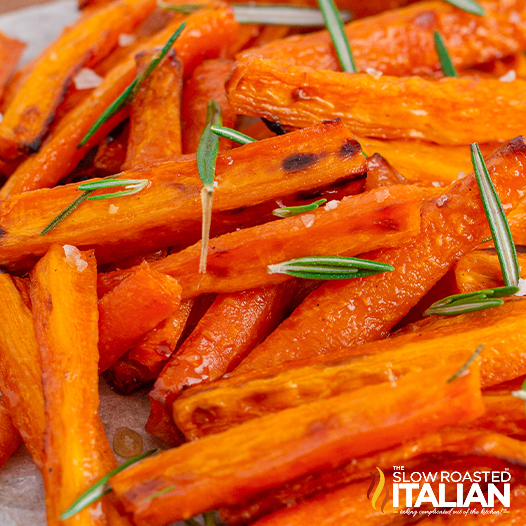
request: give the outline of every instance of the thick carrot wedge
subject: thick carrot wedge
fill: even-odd
[[[227,100],[225,90],[225,82],[234,62],[226,60],[208,60],[198,66],[184,88],[182,105],[183,153],[195,153],[206,121],[207,105],[210,100],[215,99],[221,105],[223,126],[233,128],[235,123],[236,115]],[[231,142],[225,139],[220,140],[220,150],[231,149]]]
[[[0,469],[16,450],[22,442],[22,439],[13,422],[9,414],[9,411],[4,397],[0,396]]]
[[[468,375],[448,384],[446,380],[452,371],[447,367],[425,374],[410,375],[399,381],[394,388],[391,383],[365,388],[350,395],[345,394],[271,415],[239,426],[226,432],[183,445],[138,464],[112,478],[110,483],[116,495],[138,525],[164,525],[219,506],[235,504],[308,473],[343,464],[347,461],[391,446],[448,424],[480,415],[483,411],[479,388],[478,368],[472,369]],[[222,484],[216,483],[219,472]],[[422,384],[430,387],[422,391]]]
[[[391,264],[395,267],[395,271],[365,278],[325,284],[309,295],[289,318],[242,362],[239,371],[247,371],[288,361],[326,353],[353,345],[386,337],[389,332],[450,268],[460,257],[478,245],[488,231],[486,219],[473,173],[456,182],[441,196],[426,203],[422,210],[422,224],[420,232],[412,243],[403,247],[376,251],[363,254],[364,258]],[[519,201],[526,176],[523,166],[526,159],[526,143],[524,137],[518,137],[504,146],[487,160],[488,169],[501,200],[508,211]],[[326,330],[329,323],[331,330]]]
[[[15,426],[21,435],[36,464],[41,468],[44,442],[45,417],[40,353],[34,330],[32,315],[16,288],[9,275],[0,273],[0,317],[2,321],[0,328],[0,390],[11,415]]]
[[[476,250],[467,254],[460,259],[455,268],[456,283],[460,293],[474,292],[474,291],[503,286],[504,284],[501,267],[496,252],[492,249]],[[526,254],[519,253],[517,255],[519,263],[521,277],[526,280]]]
[[[382,14],[351,22],[346,25],[346,32],[350,41],[358,70],[363,71],[369,68],[391,75],[400,76],[415,75],[427,75],[441,70],[432,35],[436,30],[442,34],[453,61],[459,68],[487,62],[493,58],[500,58],[526,48],[524,5],[523,0],[513,0],[504,4],[498,0],[480,0],[486,13],[484,17],[473,15],[443,2],[421,2],[409,7],[390,11]],[[266,56],[284,63],[308,66],[318,69],[339,70],[339,65],[329,33],[323,31],[300,36],[293,36],[266,46],[245,51],[244,55]]]
[[[119,33],[129,32],[150,14],[156,6],[155,0],[119,0],[102,9],[91,12],[85,15],[73,26],[64,32],[62,36],[47,48],[37,61],[30,75],[9,106],[3,120],[0,124],[0,146],[4,140],[14,141],[19,152],[33,152],[38,150],[57,107],[74,74],[83,66],[89,67],[108,54],[118,41]],[[12,158],[12,153],[0,150],[0,157]]]
[[[366,191],[386,186],[391,186],[401,184],[410,184],[405,177],[395,170],[387,160],[379,154],[376,153],[367,159],[367,167],[368,169],[366,183]]]
[[[80,195],[76,184],[21,194],[0,202],[0,229],[2,244],[0,248],[0,265],[11,267],[27,265],[28,256],[42,255],[53,242],[72,243],[80,247],[96,247],[97,262],[102,263],[172,245],[192,243],[200,239],[202,209],[200,197],[202,186],[195,161],[173,161],[123,173],[122,177],[149,180],[149,185],[138,194],[109,201],[87,201],[45,236],[39,235],[47,224]],[[341,123],[329,122],[311,128],[243,146],[218,156],[216,178],[219,187],[215,190],[213,224],[220,225],[224,213],[228,222],[232,219],[230,213],[243,217],[244,208],[274,201],[276,197],[307,193],[334,183],[340,184],[363,178],[365,170],[365,160],[355,140]],[[255,167],[253,159],[260,155],[265,156]]]
[[[0,32],[0,99],[2,96],[3,90],[11,78],[15,70],[21,55],[25,47],[25,44],[7,36]]]
[[[182,154],[181,141],[181,129],[180,106],[182,88],[183,66],[176,57],[175,52],[171,52],[156,69],[139,91],[132,104],[130,115],[130,131],[126,158],[121,170],[126,170],[148,166],[153,163],[171,160]],[[144,53],[138,57],[139,70],[145,67],[156,53]]]
[[[100,299],[99,304],[99,331],[100,335],[99,346],[100,355],[99,370],[104,371],[151,330],[155,328],[159,323],[178,310],[180,303],[180,296],[181,288],[178,282],[172,278],[152,270],[148,264],[143,263],[125,280],[121,282],[118,286]]]
[[[460,367],[479,345],[484,345],[480,358],[482,385],[488,387],[526,374],[526,361],[522,351],[526,335],[522,322],[526,308],[526,300],[511,301],[498,308],[452,317],[433,317],[408,326],[405,333],[389,339],[359,345],[301,362],[291,362],[287,370],[280,366],[270,369],[257,369],[238,376],[234,374],[205,387],[198,386],[186,390],[173,404],[175,424],[188,438],[193,439],[206,434],[219,432],[245,421],[262,415],[380,382],[390,379],[394,381],[411,371],[430,369],[433,365],[444,364]]]
[[[503,142],[523,131],[522,116],[517,110],[518,101],[526,92],[526,81],[517,80],[512,84],[493,79],[459,78],[428,79],[421,77],[403,77],[383,76],[377,79],[367,74],[355,75],[337,72],[320,71],[309,68],[283,65],[266,59],[249,57],[235,65],[227,85],[227,95],[230,103],[237,113],[277,120],[282,124],[301,127],[338,117],[357,135],[388,139],[403,139],[416,138],[444,145],[468,144],[472,142]],[[470,112],[458,111],[469,106]]]
[[[135,56],[137,52],[165,44],[182,22],[183,17],[174,17],[167,27],[132,52],[123,62],[118,64],[105,76],[104,80],[85,101],[66,116],[38,153],[26,160],[11,177],[0,191],[0,200],[11,195],[39,188],[52,187],[72,170],[91,148],[110,132],[118,122],[113,122],[113,126],[103,127],[99,133],[82,148],[77,149],[77,145],[95,121],[135,78],[137,70]],[[183,62],[185,74],[190,75],[193,70],[203,57],[213,57],[219,54],[223,46],[233,39],[237,30],[237,24],[230,9],[223,4],[216,4],[191,14],[186,19],[186,27],[174,45],[179,59]]]
[[[418,233],[420,222],[420,202],[429,195],[428,190],[409,185],[397,185],[346,198],[339,202],[336,208],[321,208],[315,211],[227,234],[214,239],[208,253],[207,271],[206,275],[196,274],[200,252],[200,243],[153,264],[153,268],[178,278],[183,288],[183,297],[192,297],[205,292],[233,292],[270,284],[280,283],[292,278],[284,274],[269,273],[267,266],[296,258],[308,256],[357,255],[375,245],[391,246],[406,242]],[[104,291],[118,283],[129,271],[109,273],[100,277],[100,290]],[[241,264],[244,269],[242,275],[236,270]]]
[[[97,264],[92,252],[81,252],[72,246],[53,245],[31,272],[31,291],[35,327],[42,357],[42,377],[46,407],[46,421],[43,474],[46,497],[47,518],[49,526],[63,524],[59,517],[72,502],[116,464],[99,417],[97,328],[98,316],[96,285]],[[94,513],[96,504],[89,509],[81,511],[78,518],[79,524],[92,525],[101,524]]]

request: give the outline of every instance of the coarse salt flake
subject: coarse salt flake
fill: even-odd
[[[66,257],[66,261],[71,264],[76,266],[79,272],[83,272],[87,268],[88,264],[85,260],[83,260],[80,252],[75,246],[69,245],[64,245],[63,247]]]
[[[76,89],[79,90],[93,89],[99,86],[103,79],[94,71],[90,69],[86,68],[82,68],[73,79],[74,84]]]
[[[330,200],[332,201],[328,201],[325,205],[325,210],[329,210],[336,209],[339,203],[339,201],[335,200]]]
[[[519,278],[518,284],[519,290],[515,295],[516,296],[525,296],[526,294],[526,279]]]
[[[458,180],[465,178],[467,176],[465,172],[461,170],[458,175],[457,177],[457,181]]]
[[[377,80],[382,77],[383,74],[384,73],[373,68],[369,67],[370,68],[366,68],[366,73],[370,75]]]
[[[435,187],[441,187],[441,183],[439,182],[432,182],[432,186]]]
[[[118,38],[118,45],[121,47],[126,47],[135,43],[137,39],[135,35],[123,33],[121,33]]]
[[[437,198],[436,201],[437,206],[441,207],[445,204],[447,203],[448,199],[446,195],[442,195]]]
[[[510,70],[504,75],[498,78],[502,82],[512,82],[516,80],[517,76],[515,70]]]
[[[388,190],[384,188],[382,189],[381,189],[376,192],[376,196],[377,202],[382,202],[389,197],[390,194]]]
[[[315,216],[312,214],[303,214],[301,217],[301,219],[306,228],[308,228],[312,226],[314,222]]]
[[[117,213],[119,207],[112,204],[110,204],[109,207],[109,212],[110,214],[114,214]]]

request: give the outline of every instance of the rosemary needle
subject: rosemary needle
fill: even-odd
[[[442,38],[439,32],[435,30],[434,37],[436,50],[441,64],[442,71],[446,77],[458,77],[458,74],[456,70]]]
[[[482,16],[486,14],[485,13],[484,8],[478,3],[473,0],[444,0],[448,3],[452,5],[469,13],[478,15]]]
[[[451,376],[447,381],[449,383],[462,376],[465,371],[468,370],[471,365],[475,360],[483,349],[485,345],[481,344],[483,345],[479,345],[466,362],[460,367],[458,371]]]
[[[210,128],[212,132],[219,136],[230,140],[235,142],[239,144],[248,144],[256,141],[256,140],[242,133],[237,131],[230,128],[217,125],[212,125]]]
[[[310,204],[297,206],[288,207],[284,207],[278,208],[272,211],[272,214],[277,217],[283,218],[301,214],[307,212],[316,210],[319,206],[327,202],[327,199],[323,198]]]

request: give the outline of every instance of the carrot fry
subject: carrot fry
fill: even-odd
[[[60,514],[81,494],[116,464],[98,414],[98,374],[97,325],[98,319],[96,285],[96,262],[92,252],[80,252],[74,247],[53,245],[44,258],[40,260],[31,273],[31,292],[36,331],[42,357],[43,384],[46,406],[46,421],[43,474],[45,488],[48,525],[61,525]],[[81,510],[79,518],[83,524],[100,524],[98,519],[91,515],[96,505],[92,505],[91,510]]]
[[[150,268],[147,263],[143,263],[125,280],[107,294],[102,297],[99,302],[99,347],[100,355],[99,368],[100,372],[105,371],[110,366],[147,333],[179,308],[181,288],[177,281]]]
[[[42,466],[42,458],[44,446],[44,434],[45,424],[44,401],[41,376],[41,361],[39,349],[34,330],[33,321],[31,312],[25,304],[9,275],[0,273],[0,317],[2,321],[0,328],[0,391],[12,417],[15,426],[21,435],[33,459],[39,468]]]
[[[125,162],[122,166],[122,170],[126,170],[148,166],[153,163],[172,160],[181,154],[181,146],[180,103],[182,88],[183,67],[172,50],[140,89],[131,106],[130,123],[130,132]],[[139,71],[147,65],[155,53],[144,53],[138,56]]]
[[[386,337],[389,332],[450,268],[461,256],[477,246],[488,231],[486,218],[473,173],[456,182],[441,196],[426,203],[422,210],[422,224],[419,235],[409,245],[365,253],[364,258],[391,264],[396,268],[394,272],[347,281],[327,283],[309,295],[288,319],[244,360],[239,368],[240,372],[274,365],[288,361],[326,353],[349,346]],[[526,172],[523,167],[526,154],[526,142],[522,136],[506,144],[487,160],[488,169],[503,204],[509,210],[518,202],[525,182]]]
[[[12,176],[0,191],[0,199],[4,199],[14,194],[40,188],[52,187],[72,170],[91,148],[110,132],[118,122],[113,122],[112,126],[103,127],[84,147],[77,149],[77,145],[94,122],[134,79],[136,75],[135,53],[164,44],[181,24],[182,17],[174,17],[167,27],[131,53],[126,60],[116,66],[105,76],[104,80],[84,102],[64,118],[60,125],[39,152],[25,161]],[[234,38],[237,28],[232,12],[225,4],[216,4],[210,7],[197,11],[186,18],[186,27],[174,45],[179,59],[183,62],[185,74],[189,75],[204,56],[209,57],[217,56],[224,45]]]
[[[164,525],[219,506],[234,504],[310,472],[343,464],[352,459],[399,443],[403,441],[463,419],[475,418],[483,412],[479,388],[478,369],[474,367],[468,375],[447,384],[446,379],[451,373],[448,366],[425,374],[410,375],[399,381],[395,388],[389,382],[380,386],[367,387],[350,395],[345,394],[264,417],[256,421],[246,423],[223,433],[192,442],[150,458],[113,477],[110,482],[115,494],[138,525]],[[217,473],[221,473],[221,484],[217,483]]]
[[[391,379],[395,380],[411,371],[425,370],[435,365],[450,364],[452,368],[461,366],[479,345],[485,344],[480,356],[481,380],[485,388],[526,374],[526,359],[523,355],[526,335],[522,320],[526,311],[526,300],[509,301],[499,308],[451,317],[432,317],[409,326],[393,338],[358,345],[300,362],[291,362],[284,371],[283,366],[266,369],[258,369],[238,375],[239,368],[230,376],[205,387],[197,386],[186,390],[172,405],[176,425],[187,438],[194,439],[206,434],[219,432],[256,417],[355,389]],[[503,334],[513,335],[513,339],[503,339]]]
[[[152,406],[156,402],[164,407],[166,412],[171,413],[171,402],[186,387],[200,383],[207,384],[219,378],[232,369],[261,341],[281,322],[287,308],[297,289],[297,283],[293,281],[280,285],[275,285],[229,294],[219,295],[188,338],[167,364],[158,378],[150,395]],[[157,423],[160,417],[154,413],[146,426],[149,433],[157,435]]]
[[[376,153],[367,159],[367,168],[366,191],[367,191],[386,186],[390,186],[410,183],[398,172],[397,172],[387,160],[379,154]]]
[[[208,102],[213,98],[221,105],[223,125],[230,128],[234,126],[236,115],[227,100],[224,86],[228,74],[233,65],[233,61],[219,60],[206,60],[196,68],[192,76],[188,81],[183,92],[182,113],[181,117],[182,123],[183,153],[195,153],[206,121],[206,114]],[[220,150],[231,149],[231,142],[225,139],[220,140]]]
[[[456,265],[455,270],[456,283],[460,293],[474,292],[474,291],[503,286],[504,282],[500,265],[496,252],[490,249],[490,251],[484,250],[479,250],[473,251],[463,256]],[[519,253],[517,256],[520,268],[520,274],[523,279],[526,279],[526,254]]]
[[[366,74],[350,75],[346,73],[321,71],[303,67],[287,66],[266,59],[250,57],[237,63],[227,83],[227,98],[237,113],[277,120],[282,124],[302,127],[338,116],[357,135],[388,139],[402,139],[417,138],[443,145],[468,144],[472,142],[503,142],[523,131],[523,120],[516,103],[526,91],[526,81],[518,79],[512,84],[493,79],[459,78],[428,79],[421,77],[394,77],[385,75],[378,79]],[[458,111],[467,107],[471,108],[469,112]],[[384,107],[391,108],[386,115]]]
[[[11,455],[15,452],[22,442],[22,439],[11,418],[4,397],[0,396],[0,468],[4,465]]]
[[[350,22],[345,26],[358,70],[362,72],[369,68],[394,76],[427,75],[441,70],[434,43],[433,32],[440,31],[453,62],[459,69],[486,62],[494,58],[501,58],[526,48],[524,9],[523,0],[512,0],[504,5],[499,0],[479,0],[486,13],[483,17],[467,13],[444,2],[427,1],[360,20]],[[340,68],[329,33],[326,30],[301,36],[293,36],[266,46],[245,51],[242,56],[255,55],[264,56],[285,63],[327,70],[339,70]],[[518,17],[511,13],[518,12]]]
[[[154,0],[121,0],[83,16],[57,40],[47,48],[37,61],[30,75],[9,106],[3,120],[0,124],[0,144],[4,141],[13,141],[18,151],[22,153],[38,151],[57,107],[74,74],[82,67],[89,67],[108,54],[117,43],[120,33],[130,31],[151,13],[157,4]],[[13,152],[0,150],[0,156],[8,159],[13,158]]]
[[[21,55],[25,47],[25,44],[7,36],[0,32],[0,98],[1,98],[4,90],[12,76],[15,70]]]
[[[117,133],[113,133],[105,138],[99,145],[93,163],[94,167],[112,174],[118,173],[121,171],[121,167],[125,160],[129,133],[129,127],[124,125],[124,128]]]
[[[195,242],[200,239],[202,209],[200,199],[202,183],[198,175],[195,161],[161,163],[152,167],[123,173],[123,177],[135,179],[149,179],[149,185],[138,194],[113,201],[89,201],[83,204],[63,222],[44,236],[39,235],[47,224],[80,195],[74,185],[23,193],[0,202],[0,231],[3,235],[0,250],[0,264],[9,267],[27,266],[31,257],[44,253],[52,242],[72,243],[80,247],[94,247],[99,264],[172,245]],[[252,206],[273,201],[277,197],[307,192],[333,184],[363,178],[365,161],[356,142],[341,123],[330,122],[307,129],[240,147],[218,156],[216,178],[219,185],[215,192],[214,205],[214,223],[221,225],[222,213],[228,214]],[[265,157],[254,167],[253,159],[262,153]]]
[[[265,285],[281,283],[292,278],[284,274],[270,274],[266,266],[305,256],[357,255],[374,246],[393,246],[407,241],[418,233],[420,222],[420,201],[429,195],[427,189],[406,185],[397,185],[388,190],[381,189],[343,199],[335,208],[320,208],[310,213],[285,218],[279,221],[226,234],[214,239],[208,253],[207,272],[204,276],[195,272],[200,252],[200,243],[153,264],[156,269],[180,279],[183,290],[183,297],[192,297],[204,292],[234,292]],[[100,290],[107,290],[125,276],[129,270],[100,275]],[[244,269],[242,275],[234,269],[240,266]],[[310,243],[305,243],[306,235]]]

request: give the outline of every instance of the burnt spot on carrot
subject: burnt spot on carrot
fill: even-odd
[[[3,237],[7,234],[7,230],[6,230],[0,226],[0,242],[2,238]],[[0,245],[1,247],[1,242]]]
[[[288,172],[293,172],[305,169],[311,166],[318,161],[319,158],[317,154],[309,153],[298,153],[296,154],[292,154],[285,158],[282,164],[282,169]]]
[[[357,153],[361,151],[361,146],[356,140],[352,139],[347,139],[342,146],[339,151],[339,156],[343,158],[352,157]]]

